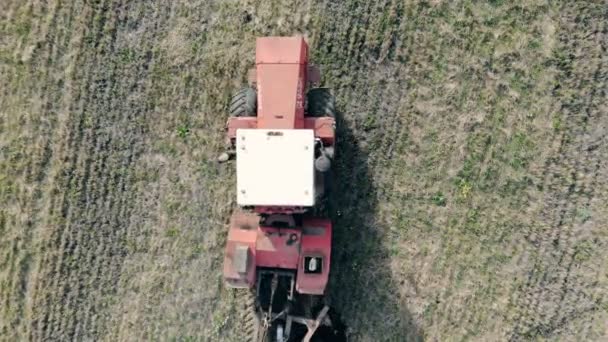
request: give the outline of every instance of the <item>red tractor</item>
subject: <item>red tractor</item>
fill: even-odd
[[[225,254],[223,274],[227,285],[252,295],[250,322],[243,322],[249,341],[296,341],[337,340],[320,336],[333,333],[332,323],[324,300],[330,269],[332,226],[330,219],[314,217],[311,212],[318,210],[326,195],[326,186],[334,153],[335,137],[335,102],[328,88],[315,88],[320,78],[319,69],[308,64],[308,45],[302,37],[258,37],[256,44],[256,65],[249,73],[249,86],[242,89],[232,98],[227,129],[228,152],[219,157],[221,162],[236,157],[237,187],[237,203],[240,208],[231,217]]]

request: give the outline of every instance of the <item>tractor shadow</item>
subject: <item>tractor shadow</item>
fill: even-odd
[[[390,253],[382,243],[387,237],[382,228],[376,225],[377,199],[373,176],[368,167],[368,155],[360,148],[358,139],[341,114],[336,114],[338,140],[335,160],[332,168],[333,176],[329,198],[329,215],[333,222],[334,226],[329,297],[330,304],[340,315],[349,341],[423,341],[423,334],[416,325],[410,312],[399,300],[398,291],[399,284],[392,276],[390,265]]]

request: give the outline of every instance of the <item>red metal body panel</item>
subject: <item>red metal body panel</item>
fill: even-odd
[[[259,214],[238,212],[232,215],[230,228],[225,252],[224,269],[224,277],[231,286],[238,287],[249,287],[255,285],[256,267],[277,268],[296,271],[296,291],[305,294],[323,294],[328,281],[330,266],[332,230],[331,222],[326,219],[304,219],[302,227],[288,228],[259,227]],[[243,274],[236,272],[234,264],[235,251],[238,245],[247,246],[251,257],[247,266],[247,272]],[[318,274],[307,274],[304,270],[304,257],[323,257],[322,272]]]
[[[306,117],[304,120],[304,129],[313,129],[315,132],[315,137],[319,138],[327,145],[333,145],[335,141],[335,119],[330,117]],[[257,121],[258,123],[257,117],[230,117],[227,122],[227,138],[229,143],[236,138],[236,130],[240,128],[249,129],[253,129],[258,128]]]
[[[314,129],[316,137],[321,139],[326,145],[333,145],[335,140],[335,119],[328,117],[305,117],[304,106],[307,83],[308,61],[308,46],[303,37],[265,37],[257,39],[256,50],[256,69],[251,75],[255,75],[257,91],[257,117],[233,117],[228,120],[227,127],[227,135],[229,142],[235,138],[237,129],[241,128],[284,129]],[[319,78],[318,74],[313,77]]]
[[[236,130],[240,128],[247,129],[253,129],[257,128],[257,117],[230,117],[227,122],[226,128],[227,130],[227,139],[229,144],[236,139]]]
[[[293,37],[261,37],[256,39],[256,64],[308,64],[308,48],[307,44],[302,36],[295,36]]]
[[[259,216],[255,214],[236,212],[231,217],[230,227],[228,235],[228,239],[225,250],[224,267],[223,272],[225,280],[233,287],[250,287],[255,284],[256,268],[256,243],[258,236],[258,230]],[[238,273],[235,269],[234,262],[235,251],[238,245],[242,245],[247,246],[250,258],[247,265],[247,270],[245,274]]]
[[[258,128],[275,129],[291,129],[304,128],[304,110],[305,74],[306,66],[298,64],[258,64],[257,68]]]
[[[264,227],[258,228],[258,234],[256,246],[256,266],[263,267],[289,269],[296,269],[299,261],[300,251],[301,231],[298,229],[283,229]]]
[[[298,272],[296,282],[296,289],[299,293],[323,295],[328,281],[329,275],[331,251],[332,225],[330,220],[316,218],[304,220],[302,230],[303,230],[302,237],[300,262],[298,266]],[[304,258],[308,256],[319,256],[323,257],[322,270],[321,274],[307,274],[304,270]]]
[[[306,86],[307,58],[308,47],[303,37],[265,37],[257,39],[256,50],[256,80],[258,101],[257,106],[258,128],[279,129],[304,128],[304,102]]]
[[[329,145],[329,146],[334,145],[335,139],[335,119],[331,117],[305,117],[305,129],[313,129],[315,132],[315,137],[320,138],[324,144]]]

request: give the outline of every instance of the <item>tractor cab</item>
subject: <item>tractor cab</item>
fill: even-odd
[[[237,131],[236,144],[237,198],[237,204],[241,206],[302,207],[312,207],[315,203],[315,179],[314,160],[315,140],[314,131],[309,129],[241,129]]]

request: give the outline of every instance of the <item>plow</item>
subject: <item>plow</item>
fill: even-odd
[[[341,337],[326,299],[332,247],[332,222],[327,217],[316,217],[325,203],[331,178],[331,167],[335,154],[335,101],[330,89],[319,87],[320,73],[318,68],[308,63],[308,45],[302,36],[289,37],[265,37],[256,39],[255,66],[249,71],[248,85],[237,92],[230,101],[226,140],[227,150],[218,158],[221,163],[236,159],[236,187],[238,208],[231,216],[225,253],[223,273],[226,284],[240,292],[246,314],[243,320],[243,339],[256,342],[319,341],[339,341]]]

